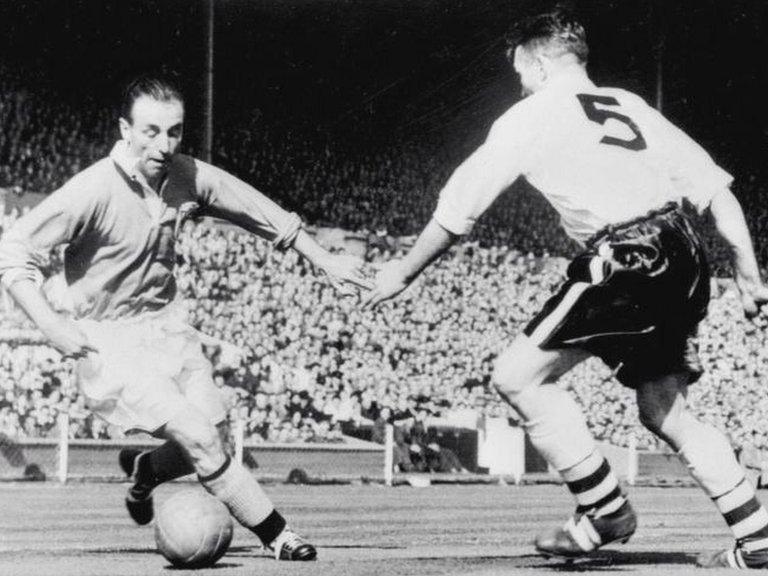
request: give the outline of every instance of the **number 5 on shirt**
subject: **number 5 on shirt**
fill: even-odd
[[[614,119],[624,124],[633,132],[635,137],[633,139],[627,140],[608,135],[603,136],[600,142],[604,144],[618,146],[634,151],[639,151],[647,148],[647,144],[642,134],[637,126],[631,118],[616,111],[597,107],[598,104],[602,106],[620,106],[619,102],[613,97],[588,94],[578,94],[576,95],[588,119],[602,125],[609,119]]]

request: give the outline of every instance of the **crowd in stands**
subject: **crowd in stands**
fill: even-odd
[[[348,431],[370,426],[375,436],[385,421],[401,423],[404,446],[430,447],[419,431],[426,419],[471,410],[489,417],[518,418],[488,385],[493,359],[536,312],[562,280],[565,260],[576,249],[558,229],[555,214],[531,191],[521,185],[500,201],[466,241],[456,247],[397,302],[373,311],[362,309],[355,298],[340,299],[294,252],[273,252],[265,242],[227,227],[187,223],[178,244],[178,279],[193,325],[206,336],[206,349],[215,366],[215,379],[229,399],[233,419],[243,420],[250,439],[277,442],[341,441]],[[262,130],[256,116],[251,123],[220,127],[215,162],[252,182],[312,223],[377,233],[382,244],[370,243],[367,256],[371,264],[398,253],[388,239],[415,234],[429,218],[440,187],[459,158],[412,144],[372,152],[343,149],[331,143]],[[761,386],[768,362],[764,321],[746,322],[728,282],[719,282],[699,341],[707,372],[690,391],[693,410],[729,432],[735,445],[749,444],[768,449],[768,429],[764,420],[768,399]],[[0,187],[50,192],[75,172],[109,151],[114,119],[99,113],[84,115],[50,98],[3,88],[0,95]],[[31,436],[53,434],[58,412],[69,412],[72,437],[107,437],[116,433],[86,413],[68,362],[62,362],[17,310],[0,310],[0,434]],[[620,386],[601,362],[588,360],[563,379],[561,385],[572,387],[597,437],[624,446],[633,435],[641,446],[654,446],[656,441],[639,426],[632,392]],[[757,200],[757,181],[747,179],[736,184],[757,239],[768,225],[768,207]],[[723,262],[722,246],[707,235],[716,266]],[[768,243],[757,241],[761,263],[768,263]],[[16,214],[3,215],[0,229],[7,229]]]
[[[19,193],[30,191],[47,193],[58,187],[73,175],[103,156],[108,152],[118,132],[113,112],[106,108],[82,103],[78,106],[63,102],[56,93],[46,90],[30,90],[24,87],[16,75],[0,65],[0,79],[4,83],[0,92],[0,188],[7,188]]]
[[[374,311],[362,310],[356,298],[340,299],[294,252],[274,252],[265,242],[227,227],[187,223],[179,244],[179,279],[193,325],[208,337],[204,342],[215,367],[215,378],[229,398],[233,418],[243,420],[250,439],[274,441],[340,441],[344,433],[361,426],[376,427],[386,421],[403,423],[405,447],[412,445],[411,429],[429,418],[469,409],[490,417],[518,418],[489,387],[492,360],[530,318],[561,280],[566,260],[552,257],[543,258],[500,247],[485,248],[471,242],[459,246],[403,296],[403,300]],[[762,417],[768,404],[760,382],[768,366],[764,321],[748,322],[741,315],[733,287],[717,281],[709,317],[701,328],[700,346],[707,372],[691,390],[692,407],[703,417],[728,431],[736,445],[749,444],[768,448],[768,433]],[[56,352],[41,343],[40,335],[15,313],[2,316],[0,352],[0,432],[35,436],[53,432],[58,411],[69,410],[74,437],[106,437],[111,433],[99,420],[88,417],[67,363],[58,361]],[[655,440],[639,426],[632,392],[620,386],[601,362],[588,360],[560,382],[573,388],[597,437],[624,446],[634,434],[641,447],[655,446]]]

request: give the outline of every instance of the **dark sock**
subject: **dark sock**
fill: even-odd
[[[269,546],[280,534],[286,528],[286,521],[278,511],[274,510],[262,522],[255,526],[249,527],[250,530],[256,534],[265,546]]]
[[[155,487],[165,482],[188,475],[194,472],[194,468],[181,448],[176,442],[166,440],[164,444],[148,452],[143,453],[138,457],[138,469],[136,475],[136,482],[131,491],[136,498],[146,497]]]
[[[234,518],[242,525],[256,534],[265,546],[269,546],[282,531],[286,525],[284,518],[276,511],[271,501],[253,476],[240,464],[227,456],[221,467],[213,473],[207,476],[199,476],[200,481],[205,489],[225,504]]]

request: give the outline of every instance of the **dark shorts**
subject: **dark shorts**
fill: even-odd
[[[673,373],[689,373],[691,383],[702,374],[695,337],[698,323],[705,317],[710,295],[710,279],[708,265],[699,237],[681,208],[671,204],[635,221],[609,227],[595,235],[587,244],[586,250],[572,261],[567,272],[567,280],[556,295],[549,299],[541,311],[525,328],[525,333],[543,350],[576,348],[585,350],[599,357],[617,371],[618,381],[629,387]]]

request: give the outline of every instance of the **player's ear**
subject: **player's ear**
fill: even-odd
[[[130,140],[130,132],[131,126],[130,122],[126,119],[120,116],[119,121],[119,128],[122,139],[127,141]]]

